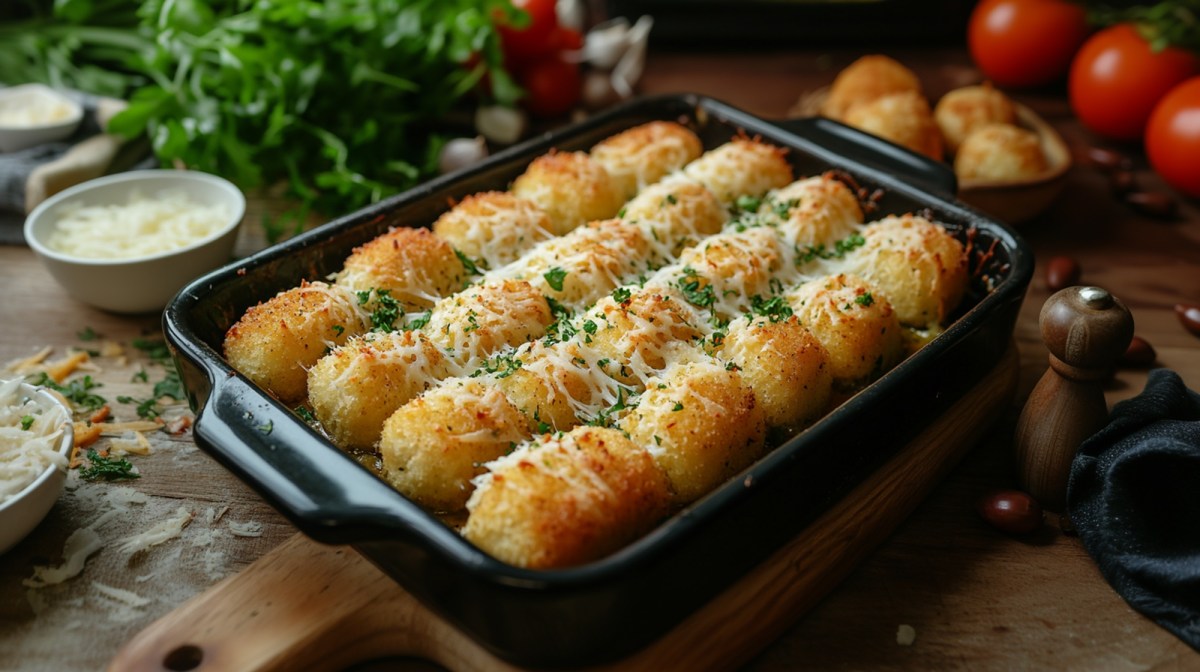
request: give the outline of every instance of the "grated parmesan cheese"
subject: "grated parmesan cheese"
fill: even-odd
[[[63,408],[40,401],[37,397],[25,397],[20,394],[20,379],[0,382],[0,504],[5,503],[19,494],[50,468],[67,469],[68,457],[60,452],[58,444],[69,419]]]
[[[127,259],[149,256],[182,248],[201,240],[213,237],[228,224],[234,212],[225,204],[202,204],[191,201],[184,192],[165,190],[150,198],[137,191],[132,192],[126,204],[63,206],[63,215],[58,221],[48,243],[52,249],[76,257],[90,259]]]
[[[138,534],[120,540],[120,550],[131,556],[152,546],[160,544],[179,536],[192,518],[191,512],[186,507],[179,507],[175,515],[159,522],[150,528]]]

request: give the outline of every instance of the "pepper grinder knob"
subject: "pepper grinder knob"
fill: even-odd
[[[1019,417],[1016,434],[1016,460],[1021,486],[1050,511],[1063,512],[1071,463],[1080,444],[1107,424],[1108,412],[1102,388],[1133,336],[1134,326],[1131,314],[1121,301],[1102,288],[1085,286],[1065,288],[1051,296],[1042,307],[1039,319],[1043,341],[1049,350],[1049,368],[1032,391]]]

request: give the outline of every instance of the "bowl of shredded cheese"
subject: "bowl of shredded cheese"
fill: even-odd
[[[45,390],[16,379],[0,382],[0,554],[4,553],[27,535],[44,518],[60,495],[64,486],[73,439],[73,429],[70,410],[64,402]]]
[[[0,152],[14,152],[41,144],[64,139],[76,131],[83,118],[83,109],[81,105],[51,88],[40,84],[27,84],[0,89]]]
[[[55,278],[75,298],[102,309],[122,313],[142,313],[161,309],[179,289],[196,277],[229,261],[245,209],[243,192],[226,180],[203,172],[179,170],[148,170],[127,172],[94,179],[61,192],[41,204],[26,218],[25,239]]]

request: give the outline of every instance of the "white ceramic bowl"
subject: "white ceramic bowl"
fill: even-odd
[[[0,504],[0,555],[5,552],[24,538],[43,520],[62,492],[66,477],[66,471],[51,466],[35,480],[15,496]],[[53,395],[40,388],[21,382],[18,387],[19,395],[36,398],[43,407],[57,406],[65,411],[67,420],[59,444],[59,453],[69,458],[73,444],[73,428],[70,421],[71,409],[67,407]]]
[[[100,308],[119,313],[142,313],[161,309],[188,282],[230,260],[246,204],[245,197],[237,187],[223,178],[196,171],[162,170],[144,170],[116,174],[95,179],[65,190],[41,203],[25,220],[25,240],[59,283],[76,299]],[[124,204],[133,190],[150,197],[163,191],[182,191],[192,203],[226,203],[232,213],[228,221],[214,233],[177,250],[128,259],[89,259],[72,256],[50,248],[48,242],[65,207]]]
[[[60,140],[69,136],[78,128],[83,116],[83,106],[58,92],[39,83],[0,88],[0,152],[12,152],[49,142]],[[10,113],[15,113],[23,117],[28,114],[30,118],[19,123],[5,122],[4,117]]]

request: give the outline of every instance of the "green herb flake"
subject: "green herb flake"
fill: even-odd
[[[480,263],[472,259],[456,248],[454,252],[467,274],[473,276],[482,274],[480,268]]]
[[[94,450],[89,450],[87,456],[89,463],[89,467],[79,470],[79,476],[87,481],[104,480],[109,481],[140,478],[140,474],[133,472],[133,464],[124,458],[118,459],[102,457]]]
[[[760,296],[756,294],[751,297],[751,314],[767,317],[771,323],[776,323],[784,320],[793,315],[793,310],[787,303],[782,296],[776,296],[769,299],[764,299]]]
[[[121,395],[116,398],[118,402],[126,404],[135,404],[137,414],[140,418],[147,419],[157,418],[160,414],[158,410],[155,398],[150,398],[141,400],[128,396]]]
[[[593,321],[589,319],[583,323],[583,329],[586,333],[590,335],[594,335],[597,331],[597,324]]]
[[[744,212],[754,212],[758,211],[763,200],[760,198],[748,195],[742,195],[737,198],[734,205],[737,211]]]
[[[25,431],[29,430],[35,420],[35,417],[31,415],[25,415],[20,418],[21,429]]]
[[[409,331],[422,329],[430,322],[432,315],[431,310],[427,310],[422,316],[409,321],[404,325],[404,329]]]
[[[548,285],[556,291],[563,291],[563,282],[568,273],[567,271],[559,267],[553,267],[543,275]]]
[[[148,375],[145,369],[141,369],[131,377],[131,382],[140,382],[144,383],[148,382]]]
[[[618,287],[612,291],[612,298],[619,304],[623,304],[631,299],[631,290],[625,287]]]
[[[98,333],[90,326],[85,326],[85,328],[77,332],[78,339],[82,341],[94,341],[101,337],[102,335]]]
[[[870,292],[866,292],[855,297],[855,303],[863,307],[868,307],[874,304],[874,300],[872,295]]]
[[[683,273],[675,284],[681,291],[685,300],[697,307],[710,307],[715,303],[716,297],[712,284],[704,284],[701,277],[691,266],[683,268]]]
[[[336,336],[341,336],[345,331],[345,326],[338,324],[336,324],[331,327],[334,332]]]
[[[94,381],[89,375],[69,381],[65,385],[57,384],[46,372],[42,372],[28,382],[32,385],[45,387],[57,391],[75,405],[89,411],[94,411],[104,406],[108,401],[104,398],[90,391],[103,385]]]
[[[684,409],[684,406],[682,402],[676,402],[672,408],[672,412],[676,412],[680,411]]]
[[[293,409],[294,413],[298,416],[305,422],[309,424],[315,424],[317,420],[314,414],[306,407],[302,405],[298,405]]]

